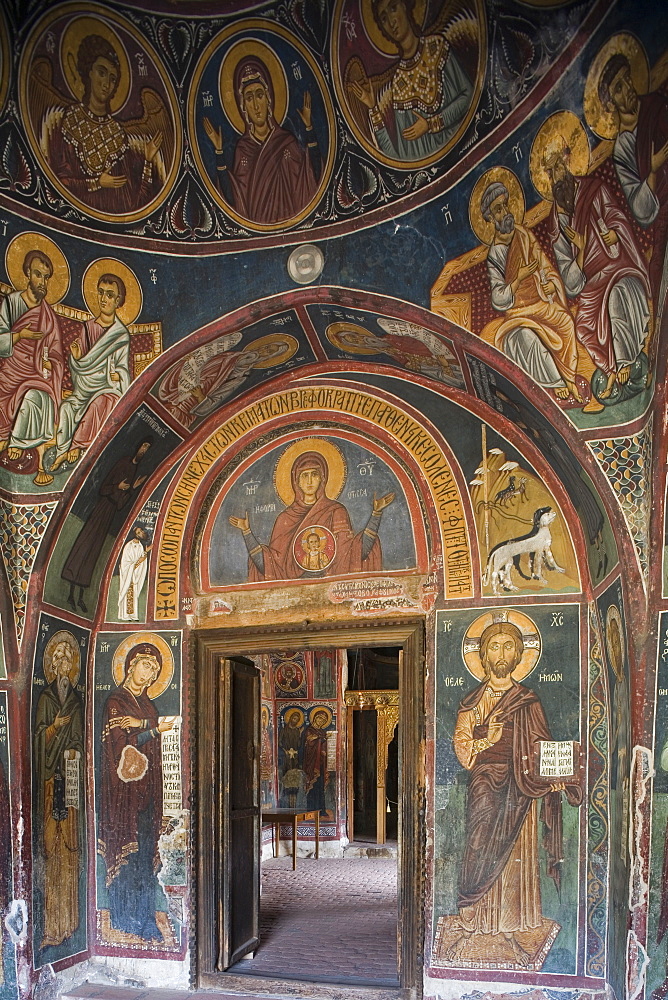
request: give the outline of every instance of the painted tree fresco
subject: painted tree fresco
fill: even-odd
[[[459,969],[577,972],[581,961],[577,914],[580,822],[579,808],[583,800],[585,767],[580,724],[579,609],[575,605],[532,606],[530,615],[518,609],[438,613],[437,736],[436,778],[438,789],[436,858],[438,867],[435,930],[431,967],[438,970]]]

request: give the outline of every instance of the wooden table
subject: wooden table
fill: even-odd
[[[299,819],[315,818],[315,859],[319,859],[319,847],[320,815],[319,810],[302,810],[287,808],[262,809],[262,820],[272,822],[272,851],[273,857],[277,857],[280,843],[280,828],[281,822],[292,822],[292,868],[296,871],[296,858],[297,824]]]

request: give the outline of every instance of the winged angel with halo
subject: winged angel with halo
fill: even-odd
[[[53,68],[50,60],[43,56],[33,62],[28,82],[30,113],[42,156],[56,180],[71,199],[101,217],[130,215],[147,208],[163,188],[174,156],[175,132],[171,116],[162,96],[149,86],[143,87],[139,95],[143,114],[123,121],[117,117],[118,110],[125,104],[131,89],[131,68],[124,48],[115,32],[101,21],[98,33],[87,33],[77,39],[71,25],[68,33],[72,42],[62,47],[64,77],[74,97],[64,96],[53,83]]]
[[[421,28],[426,12],[424,0],[362,0],[361,9],[367,35],[374,45],[394,61],[380,73],[369,75],[363,61],[356,54],[349,59],[344,72],[344,87],[350,112],[360,134],[367,145],[398,165],[431,162],[448,150],[468,115],[474,100],[476,70],[481,42],[481,29],[474,1],[447,0],[429,28]]]

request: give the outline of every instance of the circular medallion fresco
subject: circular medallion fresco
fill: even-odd
[[[149,215],[165,200],[175,181],[181,157],[182,138],[175,92],[164,66],[151,46],[127,20],[110,10],[94,4],[73,4],[54,7],[37,23],[27,41],[21,61],[19,98],[22,118],[31,147],[47,177],[63,197],[85,215],[108,222],[132,223]]]
[[[195,70],[188,103],[188,129],[195,160],[208,191],[226,213],[245,228],[265,233],[291,227],[306,219],[318,205],[330,179],[335,155],[335,134],[333,110],[325,79],[316,61],[303,44],[286,29],[263,20],[250,19],[219,32],[204,50]]]
[[[337,0],[333,19],[332,64],[337,97],[349,127],[364,149],[379,162],[405,171],[433,164],[446,155],[463,135],[475,111],[483,83],[487,52],[485,15],[482,0],[458,0],[442,5],[434,16],[425,0]]]

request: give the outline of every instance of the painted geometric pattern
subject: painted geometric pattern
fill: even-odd
[[[601,638],[594,606],[589,606],[590,638],[589,673],[589,713],[590,781],[594,781],[590,792],[588,817],[587,923],[586,971],[588,975],[603,976],[605,969],[605,942],[607,919],[607,859],[609,796],[606,762],[608,755],[608,723],[602,679]]]
[[[649,522],[651,506],[651,473],[652,439],[648,423],[639,433],[628,437],[587,442],[590,448],[609,480],[617,497],[634,541],[643,575],[647,580],[649,536]]]
[[[37,505],[17,505],[0,498],[0,547],[8,578],[14,606],[16,631],[19,647],[22,640],[26,610],[26,599],[31,572],[45,531],[57,503],[45,503]]]

